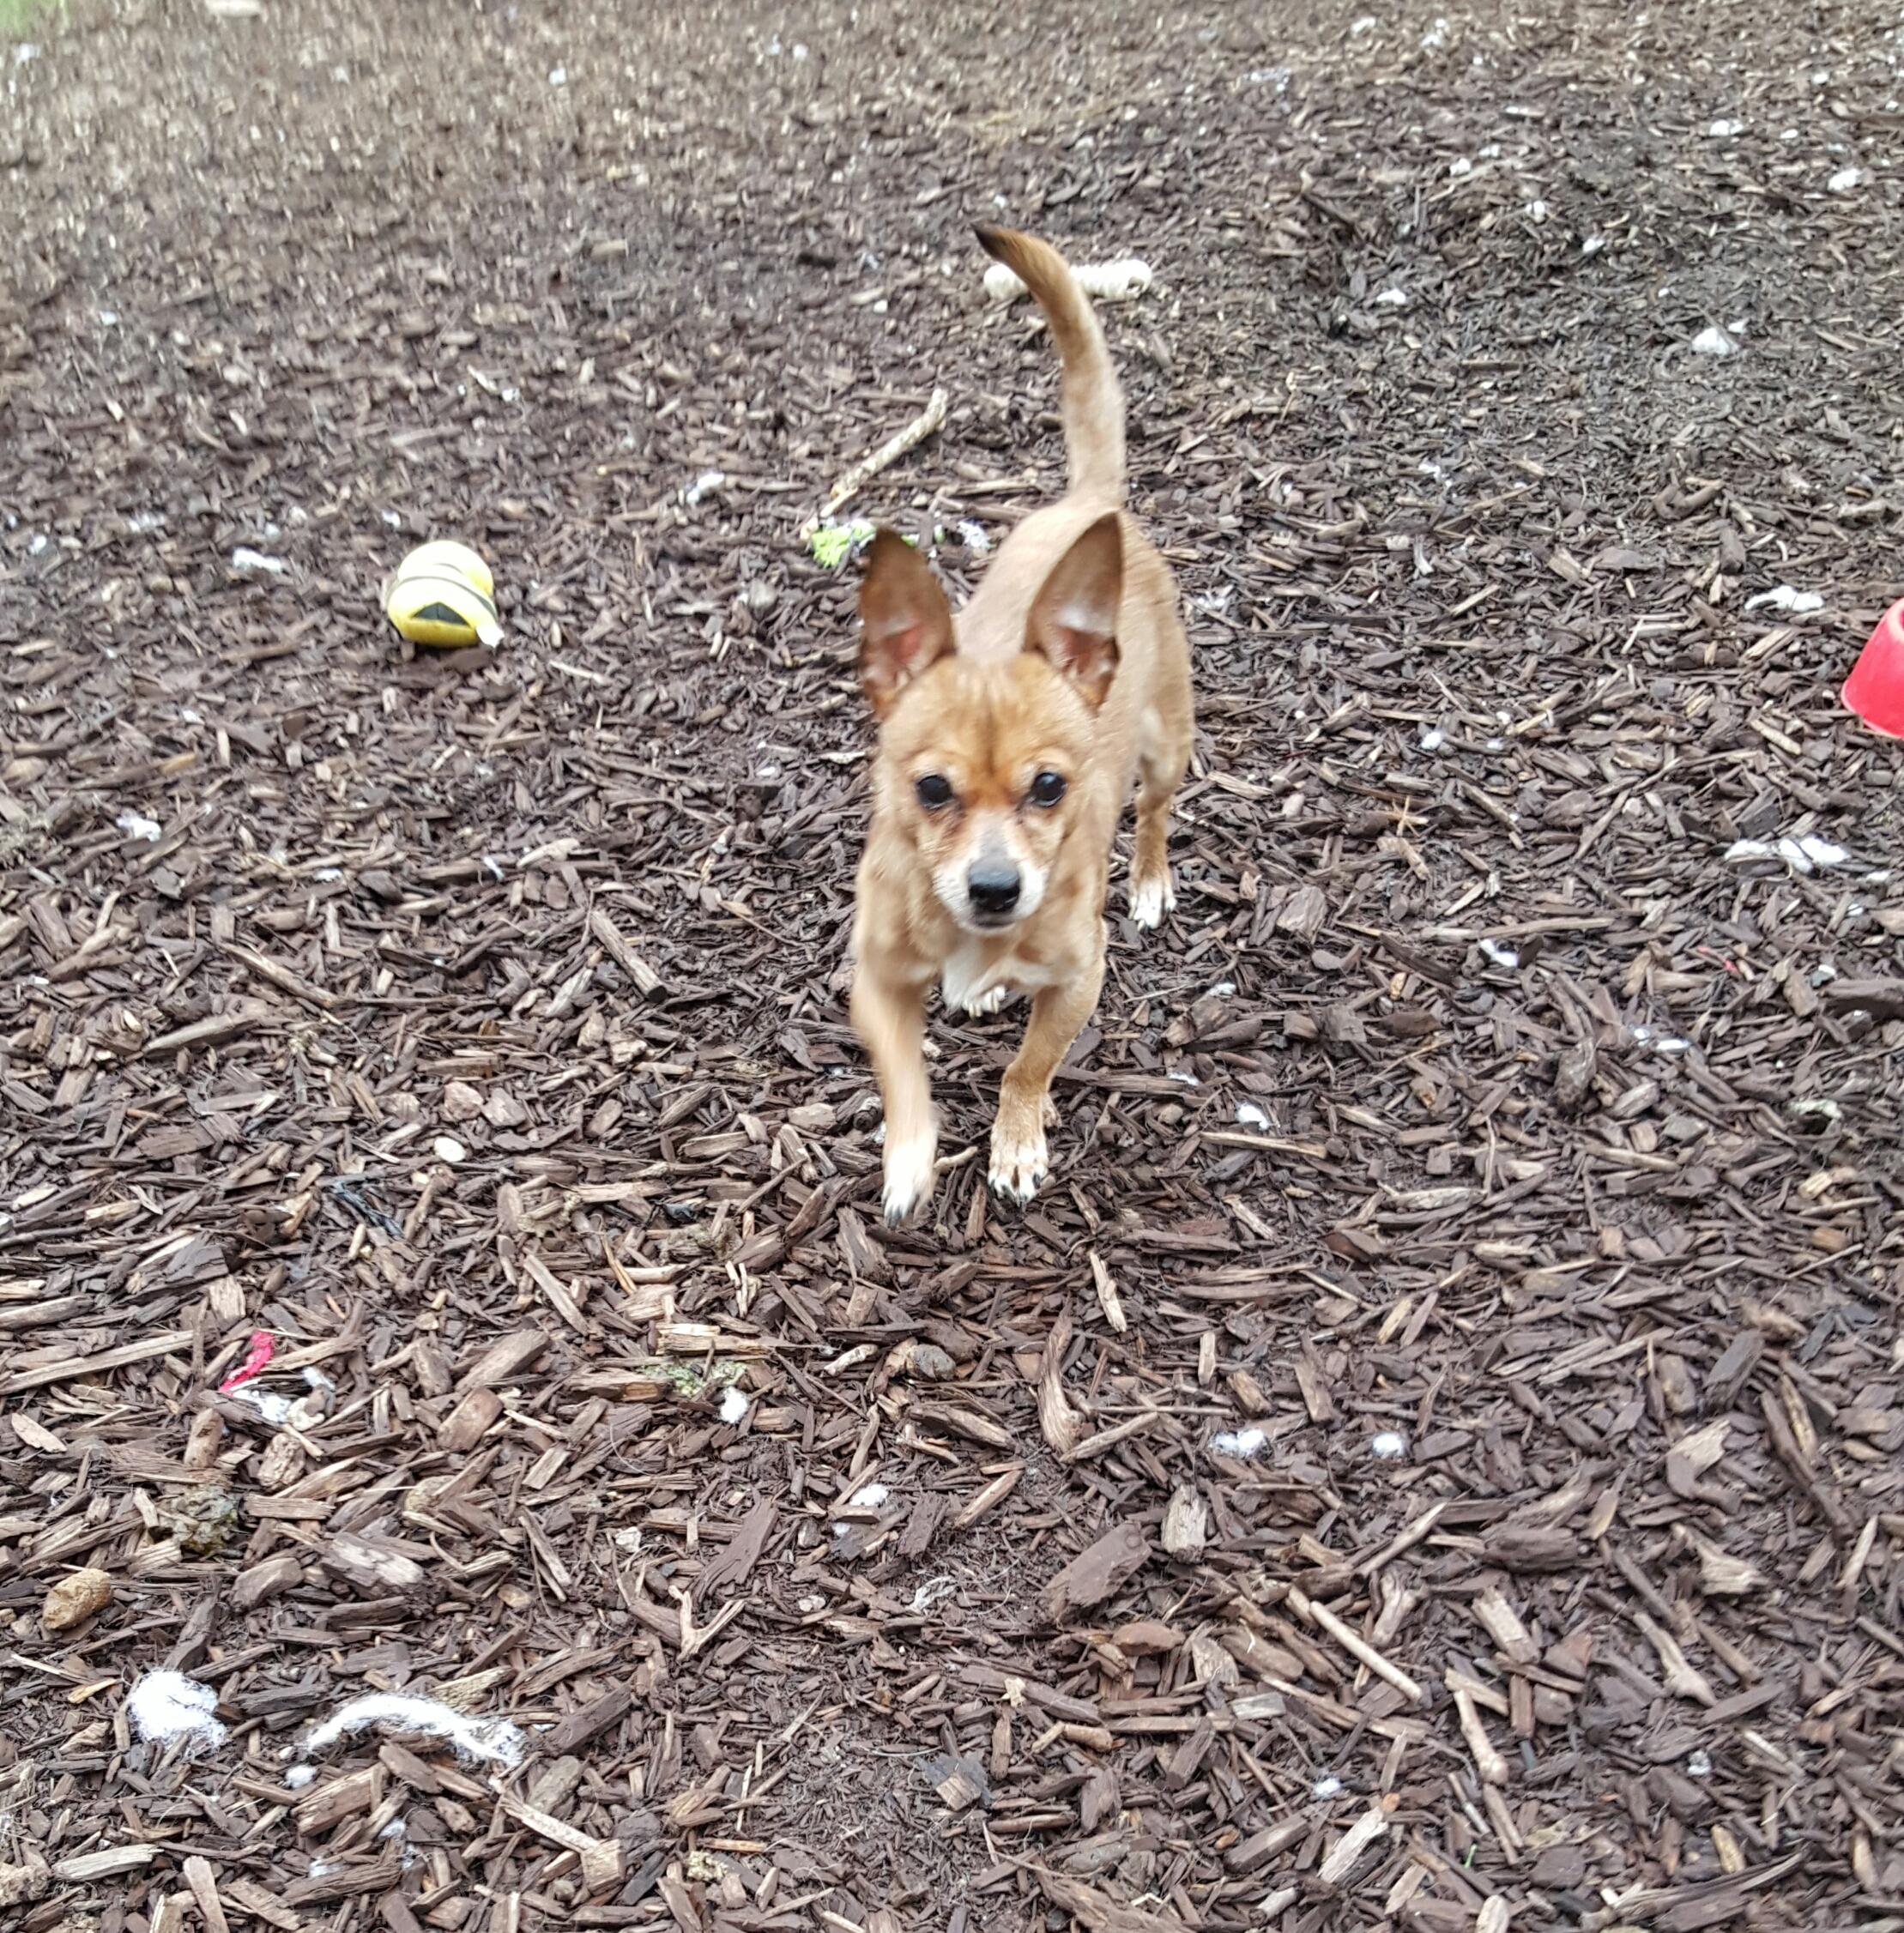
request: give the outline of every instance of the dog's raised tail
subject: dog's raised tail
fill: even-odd
[[[1121,502],[1125,476],[1125,403],[1099,321],[1063,257],[1046,242],[1020,233],[980,224],[975,233],[988,255],[1013,271],[1027,287],[1046,316],[1059,353],[1061,371],[1061,402],[1072,490]]]

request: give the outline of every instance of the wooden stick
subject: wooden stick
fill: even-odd
[[[92,1852],[76,1855],[56,1862],[51,1870],[55,1879],[65,1883],[82,1886],[115,1878],[144,1869],[158,1857],[158,1848],[147,1844],[136,1843],[104,1848]]]
[[[1363,1722],[1362,1713],[1334,1699],[1311,1690],[1277,1675],[1263,1674],[1263,1684],[1296,1701],[1341,1731],[1350,1731]],[[1264,1713],[1253,1713],[1246,1709],[1252,1702],[1250,1695],[1232,1701],[1232,1713],[1238,1717],[1271,1715]]]
[[[1482,1788],[1483,1803],[1507,1861],[1510,1864],[1515,1863],[1525,1845],[1499,1789],[1489,1784]]]
[[[1478,1707],[1487,1709],[1504,1719],[1511,1716],[1511,1698],[1472,1677],[1452,1664],[1444,1670],[1444,1682],[1450,1691],[1460,1690],[1465,1693]]]
[[[74,1356],[59,1362],[16,1373],[0,1382],[0,1395],[9,1395],[53,1383],[87,1378],[190,1347],[195,1338],[193,1331],[166,1331],[138,1343],[128,1344],[90,1356]]]

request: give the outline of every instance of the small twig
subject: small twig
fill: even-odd
[[[1708,1706],[1715,1703],[1715,1694],[1705,1676],[1689,1663],[1677,1642],[1646,1613],[1635,1610],[1629,1614],[1657,1653],[1665,1670],[1667,1691]]]
[[[1127,1321],[1116,1286],[1107,1267],[1095,1251],[1090,1251],[1087,1257],[1091,1272],[1097,1299],[1105,1320],[1115,1332],[1124,1334],[1127,1329]]]
[[[1387,1831],[1387,1818],[1379,1806],[1372,1807],[1351,1825],[1321,1864],[1317,1876],[1326,1885],[1339,1885],[1346,1878],[1364,1851]]]
[[[1482,1788],[1483,1803],[1501,1846],[1503,1857],[1509,1864],[1514,1864],[1525,1845],[1525,1841],[1517,1828],[1501,1791],[1495,1785],[1488,1785]]]
[[[966,1530],[993,1508],[1015,1489],[1024,1472],[1024,1465],[1014,1465],[1002,1472],[970,1497],[952,1516],[952,1522],[955,1529]]]
[[[1380,1580],[1384,1598],[1382,1608],[1369,1634],[1370,1641],[1379,1646],[1388,1645],[1399,1635],[1408,1616],[1421,1600],[1420,1593],[1398,1585],[1393,1578],[1385,1574]]]
[[[1444,1501],[1434,1505],[1405,1527],[1389,1543],[1357,1567],[1357,1575],[1372,1577],[1396,1558],[1426,1537],[1438,1522],[1448,1507]]]
[[[1465,1693],[1477,1707],[1488,1710],[1504,1719],[1511,1717],[1510,1697],[1467,1674],[1456,1665],[1451,1664],[1444,1669],[1444,1683],[1450,1691]]]
[[[1042,1432],[1048,1444],[1064,1460],[1070,1460],[1085,1433],[1085,1421],[1070,1403],[1062,1386],[1063,1361],[1073,1331],[1068,1311],[1060,1311],[1046,1340],[1037,1390],[1037,1404]]]
[[[1475,1762],[1477,1773],[1485,1785],[1505,1785],[1508,1777],[1508,1765],[1488,1736],[1470,1692],[1452,1668],[1444,1677],[1454,1700],[1460,1727]]]
[[[1761,1407],[1775,1450],[1797,1483],[1813,1502],[1836,1537],[1846,1539],[1853,1532],[1848,1512],[1831,1486],[1812,1467],[1777,1398],[1769,1392],[1761,1392]]]
[[[681,1633],[680,1657],[684,1662],[700,1650],[738,1616],[748,1601],[744,1596],[731,1600],[705,1625],[697,1626],[692,1623],[690,1597],[687,1593],[677,1591],[670,1593],[677,1597]]]
[[[839,509],[871,480],[886,469],[943,426],[950,402],[945,389],[934,389],[924,410],[879,448],[846,472],[833,486],[820,512],[801,528],[799,540],[804,543],[820,525],[822,520]]]
[[[337,996],[309,982],[301,976],[256,950],[237,942],[224,942],[221,950],[257,976],[295,998],[328,1011],[338,1005]]]
[[[1488,1633],[1499,1653],[1514,1662],[1524,1664],[1533,1662],[1539,1652],[1519,1617],[1497,1586],[1480,1592],[1471,1604],[1472,1614]]]
[[[626,1880],[626,1852],[619,1841],[600,1839],[553,1815],[529,1805],[503,1789],[499,1782],[493,1785],[500,1809],[520,1825],[579,1859],[585,1891],[598,1894],[620,1885]]]
[[[1419,1705],[1428,1702],[1426,1693],[1420,1684],[1324,1607],[1313,1603],[1292,1586],[1286,1601],[1297,1615],[1333,1637],[1345,1650],[1413,1703]]]
[[[1159,1412],[1145,1410],[1123,1422],[1108,1428],[1079,1441],[1062,1458],[1067,1463],[1077,1463],[1095,1456],[1149,1426]]]

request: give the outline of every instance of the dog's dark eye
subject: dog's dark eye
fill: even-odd
[[[942,775],[929,773],[918,778],[915,785],[916,795],[922,805],[928,809],[936,809],[951,802],[953,794],[952,785]]]
[[[1032,803],[1042,807],[1053,807],[1061,801],[1067,791],[1067,782],[1063,776],[1055,771],[1045,770],[1038,773],[1032,782],[1029,795]]]

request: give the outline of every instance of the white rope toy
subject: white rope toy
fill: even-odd
[[[1074,266],[1072,275],[1085,294],[1095,299],[1115,303],[1133,300],[1150,289],[1154,277],[1150,265],[1139,258],[1127,257],[1107,263]],[[994,263],[984,272],[983,287],[993,302],[1011,303],[1028,293],[1026,284],[1006,263]]]

